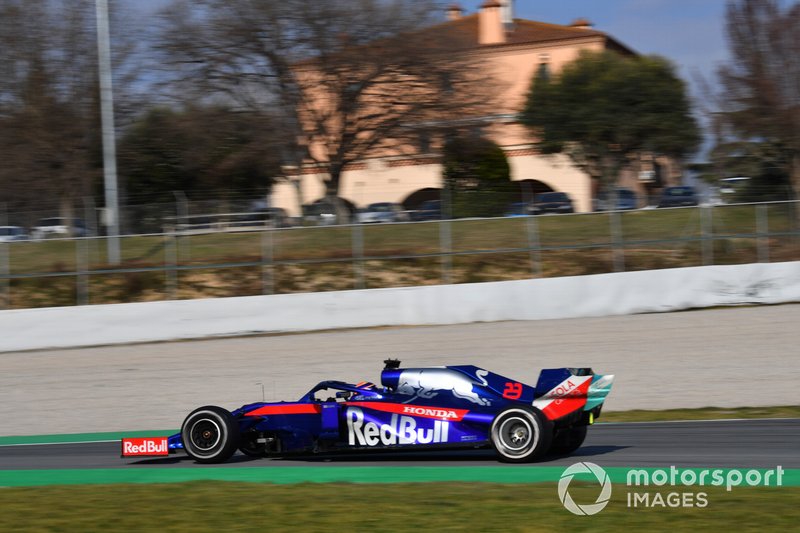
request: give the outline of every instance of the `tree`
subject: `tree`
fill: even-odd
[[[684,83],[675,75],[673,67],[664,59],[657,57],[627,57],[611,52],[584,52],[577,60],[565,66],[556,78],[535,77],[520,119],[531,128],[538,137],[537,145],[543,154],[567,154],[575,166],[601,182],[601,188],[613,187],[622,169],[638,154],[644,153],[681,158],[691,153],[699,143],[700,136],[697,124],[691,113]]]
[[[788,173],[790,162],[786,160],[786,151],[780,147],[764,141],[732,141],[717,143],[709,153],[709,163],[696,163],[690,166],[701,178],[713,185],[720,186],[724,178],[741,178],[747,184],[736,187],[735,193],[729,197],[739,202],[760,202],[789,200],[792,196],[791,183]]]
[[[721,108],[717,116],[725,134],[749,141],[765,142],[784,153],[776,160],[785,160],[784,172],[790,175],[795,198],[800,198],[800,63],[797,59],[800,55],[800,4],[795,2],[784,10],[777,0],[733,0],[728,3],[726,14],[726,29],[731,60],[718,71],[722,91],[720,98]]]
[[[93,183],[100,179],[102,166],[100,146],[98,71],[94,5],[80,0],[0,0],[0,134],[0,201],[15,211],[37,210],[42,215],[51,215],[58,210],[65,217],[71,217],[78,199],[91,195]],[[116,36],[117,66],[124,61],[126,49],[124,32],[117,32]]]
[[[271,122],[270,117],[235,112],[222,106],[199,106],[195,105],[179,111],[163,107],[149,110],[138,120],[129,126],[120,141],[119,152],[120,174],[129,203],[174,201],[173,191],[182,191],[190,195],[211,192],[218,196],[226,196],[247,191],[263,196],[270,190],[273,178],[280,173],[280,155],[273,150],[275,131],[268,126]]]
[[[175,2],[165,14],[166,28],[161,45],[167,67],[178,77],[179,86],[226,97],[246,110],[267,110],[281,117],[280,127],[287,139],[282,151],[284,162],[296,167],[315,166],[324,177],[327,196],[337,196],[343,172],[348,165],[365,158],[381,147],[399,153],[419,144],[419,137],[455,117],[461,118],[488,101],[491,88],[485,82],[479,87],[473,58],[453,53],[467,48],[461,37],[448,33],[442,26],[435,31],[419,31],[434,20],[436,2],[425,0],[362,0],[354,3],[329,0],[236,1],[220,0],[179,1]]]
[[[491,140],[468,133],[461,132],[448,137],[443,152],[443,180],[450,204],[451,214],[454,218],[467,217],[500,217],[507,208],[512,196],[512,190],[510,176],[510,167],[502,148]]]
[[[43,0],[28,2],[1,0],[0,5],[0,18],[3,22],[0,37],[0,61],[3,65],[0,87],[0,153],[3,163],[0,173],[3,195],[13,208],[29,209],[46,205],[51,208],[58,206],[64,215],[70,216],[74,198],[88,194],[93,169],[90,156],[92,140],[89,124],[98,117],[90,105],[96,101],[96,70],[93,63],[95,41],[86,36],[82,17],[90,14],[74,2],[50,2]]]

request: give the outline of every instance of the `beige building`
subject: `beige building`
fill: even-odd
[[[556,74],[563,65],[576,59],[581,51],[613,50],[627,55],[634,52],[610,36],[593,28],[588,21],[580,19],[567,26],[513,18],[513,0],[485,0],[476,14],[465,14],[457,4],[448,7],[447,24],[451,30],[460,32],[474,42],[474,51],[501,88],[496,111],[480,119],[485,132],[504,149],[510,163],[512,180],[526,183],[526,189],[537,193],[548,190],[564,191],[571,196],[578,211],[590,211],[592,207],[592,182],[588,175],[574,168],[567,157],[538,155],[530,132],[516,121],[516,115],[522,108],[534,73]],[[437,153],[423,153],[413,156],[376,157],[348,166],[342,177],[339,196],[360,208],[374,202],[393,202],[402,204],[408,209],[415,209],[423,200],[435,197],[441,187],[442,170]],[[299,205],[311,203],[323,197],[325,190],[321,177],[311,168],[285,169],[292,182],[280,182],[273,188],[272,205],[286,209],[292,215],[299,215]],[[643,196],[655,172],[669,182],[677,169],[656,165],[651,161],[642,161],[622,177],[621,184],[636,189]]]

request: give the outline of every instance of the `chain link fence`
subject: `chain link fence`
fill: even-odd
[[[0,305],[2,309],[305,292],[492,281],[592,274],[693,266],[800,260],[800,233],[797,202],[780,202],[663,209],[645,209],[596,213],[306,227],[281,227],[272,219],[250,221],[245,224],[172,225],[170,230],[120,237],[122,264],[108,264],[105,237],[53,238],[0,242]]]

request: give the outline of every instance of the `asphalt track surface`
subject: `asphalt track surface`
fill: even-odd
[[[0,354],[0,436],[125,431],[176,427],[190,411],[201,405],[217,405],[232,409],[264,398],[268,401],[296,400],[320,380],[334,379],[352,382],[378,380],[383,359],[396,356],[407,367],[472,364],[527,383],[535,383],[540,369],[587,365],[599,373],[615,373],[616,381],[603,410],[655,409],[789,405],[800,405],[798,334],[800,304],[791,305],[717,309],[689,312],[578,319],[466,324],[320,332],[305,334],[214,339],[197,341]]]
[[[643,423],[599,424],[591,428],[583,447],[570,456],[548,458],[543,461],[523,467],[570,465],[578,461],[589,461],[604,467],[624,466],[631,467],[726,468],[800,468],[800,419],[770,419]],[[0,446],[0,470],[124,468],[206,468],[210,466],[196,464],[182,453],[165,458],[143,459],[120,459],[120,442],[95,442],[91,443]],[[361,466],[399,467],[410,466],[455,466],[472,467],[498,465],[490,450],[457,451],[321,456],[285,459],[252,459],[238,454],[223,466],[242,467],[326,466],[331,468]]]

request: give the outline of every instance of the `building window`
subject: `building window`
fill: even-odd
[[[440,80],[441,91],[448,95],[453,94],[454,90],[451,74],[445,71],[439,74]]]
[[[539,64],[536,74],[536,79],[541,79],[545,81],[550,81],[550,66],[548,62],[543,62]]]
[[[551,76],[550,67],[550,53],[542,53],[538,55],[539,65],[536,74],[536,79],[541,79],[545,81],[549,81]]]
[[[418,146],[420,154],[428,154],[431,150],[431,146],[430,135],[428,131],[420,130],[418,138],[419,146]]]

